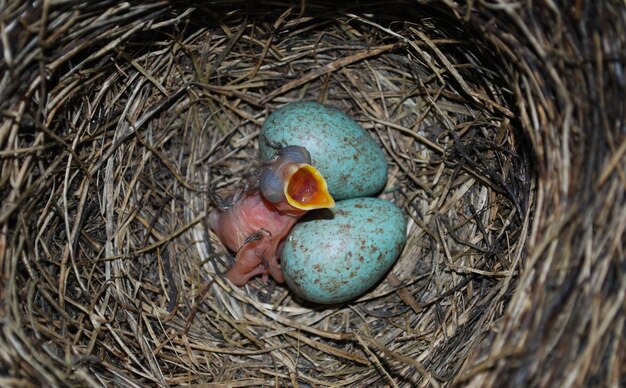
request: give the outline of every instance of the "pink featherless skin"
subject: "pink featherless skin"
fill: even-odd
[[[284,282],[283,274],[278,261],[279,257],[278,246],[289,232],[293,226],[307,211],[303,211],[298,215],[287,215],[280,212],[257,191],[246,195],[238,204],[225,211],[215,210],[210,214],[210,223],[212,228],[226,247],[236,253],[236,261],[233,267],[227,272],[226,277],[236,285],[241,286],[247,283],[249,279],[257,275],[271,275],[273,279],[280,283]]]
[[[273,162],[262,170],[259,180],[259,188],[246,192],[230,207],[225,210],[216,209],[211,212],[209,218],[211,228],[226,247],[236,253],[236,261],[232,268],[226,273],[226,277],[237,286],[245,285],[253,276],[262,275],[264,280],[270,276],[281,284],[285,281],[279,261],[282,243],[296,222],[310,210],[334,206],[334,201],[328,192],[326,181],[310,163],[310,156],[304,148],[296,146],[288,146],[279,150]]]

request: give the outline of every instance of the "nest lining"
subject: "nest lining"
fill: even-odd
[[[515,52],[493,36],[482,40],[476,37],[488,29],[461,23],[452,9],[388,4],[338,10],[323,4],[307,4],[305,9],[282,4],[252,9],[217,3],[192,8],[164,7],[159,3],[121,4],[104,2],[30,10],[25,3],[9,11],[24,23],[44,20],[34,17],[39,10],[49,21],[49,46],[41,45],[41,67],[28,67],[27,33],[16,27],[4,31],[17,54],[3,79],[6,101],[10,95],[27,96],[11,105],[0,138],[3,155],[3,206],[0,257],[5,262],[7,329],[0,345],[2,363],[24,360],[11,379],[37,378],[48,383],[159,385],[218,382],[253,385],[435,385],[485,379],[484,366],[493,367],[498,361],[475,358],[489,342],[504,347],[495,333],[508,327],[500,320],[508,305],[516,307],[521,297],[510,299],[522,270],[537,263],[539,253],[526,254],[529,241],[536,241],[542,219],[532,218],[536,194],[545,195],[545,180],[535,189],[526,141],[533,144],[536,159],[549,158],[539,146],[551,140],[529,131],[529,122],[540,120],[546,113],[508,79],[518,65],[499,59],[493,52]],[[256,156],[258,131],[267,115],[287,102],[313,99],[339,108],[356,119],[382,146],[390,164],[390,179],[382,197],[393,201],[410,216],[408,243],[401,257],[386,279],[357,301],[338,306],[322,307],[296,301],[285,287],[254,280],[243,289],[231,287],[221,276],[233,260],[208,231],[206,219],[213,197],[234,190]],[[572,273],[558,272],[553,284],[566,284]],[[545,358],[561,337],[542,343]],[[563,314],[563,332],[571,325],[571,315]],[[21,75],[23,83],[11,82],[6,74]],[[613,220],[614,229],[624,231],[623,221]]]

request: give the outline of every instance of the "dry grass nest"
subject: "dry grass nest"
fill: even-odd
[[[620,0],[596,2],[421,1],[361,2],[351,6],[328,2],[278,2],[204,1],[196,4],[150,0],[125,3],[98,1],[0,1],[0,105],[0,385],[161,386],[197,383],[237,386],[431,386],[471,384],[475,386],[615,386],[626,383],[626,301],[626,97],[626,8]],[[256,279],[240,289],[222,277],[234,260],[207,227],[207,213],[216,206],[211,198],[235,188],[258,153],[258,132],[268,115],[290,101],[313,100],[339,108],[357,120],[385,151],[391,172],[382,196],[401,207],[409,219],[407,243],[396,265],[379,284],[357,300],[335,306],[320,306],[299,302],[285,286]]]

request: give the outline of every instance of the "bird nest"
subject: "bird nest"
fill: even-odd
[[[12,2],[0,3],[0,36],[3,50],[0,65],[0,271],[0,385],[169,385],[222,382],[231,386],[388,386],[615,385],[624,384],[626,259],[625,89],[626,11],[621,1],[567,4],[439,1],[360,2],[351,6],[324,2],[272,3],[205,1],[194,4],[151,0],[123,3],[106,1]],[[390,177],[380,196],[397,204],[409,219],[406,246],[394,267],[377,285],[356,300],[332,307],[302,303],[283,285],[257,278],[239,289],[222,276],[234,260],[208,228],[207,215],[216,206],[213,199],[235,189],[258,155],[258,132],[268,115],[291,101],[315,101],[337,107],[355,119],[385,151]]]

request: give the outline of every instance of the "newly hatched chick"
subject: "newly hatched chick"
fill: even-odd
[[[265,280],[269,274],[278,282],[284,282],[283,274],[278,261],[282,243],[292,227],[309,210],[334,207],[334,201],[328,191],[326,181],[314,167],[310,165],[311,159],[307,150],[299,146],[289,146],[279,149],[273,161],[263,168],[260,175],[258,189],[245,192],[234,205],[225,210],[214,209],[210,215],[210,225],[221,241],[229,249],[236,252],[236,262],[226,275],[229,280],[239,286],[246,284],[249,279],[257,275],[263,275]]]

